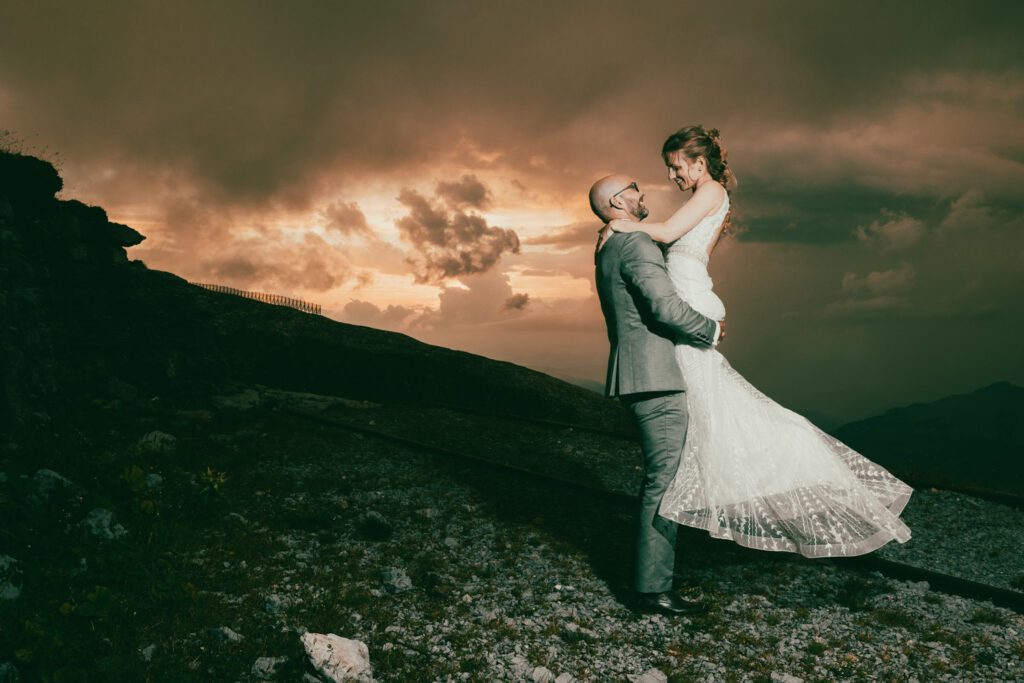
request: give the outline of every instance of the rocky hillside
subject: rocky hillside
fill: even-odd
[[[430,401],[478,407],[628,430],[632,428],[621,406],[583,389],[516,365],[422,343],[404,335],[334,321],[287,308],[213,292],[191,285],[174,274],[148,269],[142,261],[128,259],[125,249],[146,239],[130,227],[111,222],[101,208],[54,198],[63,182],[51,164],[29,156],[0,152],[0,320],[4,321],[0,343],[0,429],[15,440],[28,439],[47,405],[83,394],[105,393],[116,397],[126,384],[148,395],[173,390],[208,394],[216,384],[232,380],[347,397],[394,401]]]
[[[895,408],[875,417],[845,425],[835,432],[838,438],[906,480],[934,486],[999,493],[1009,496],[1024,496],[1024,389],[1006,382],[999,382],[970,393],[947,397],[938,401]]]

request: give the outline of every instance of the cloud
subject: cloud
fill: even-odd
[[[358,300],[351,300],[343,309],[341,318],[344,322],[390,330],[399,330],[407,320],[416,314],[416,310],[405,306],[389,305],[383,309],[370,302]]]
[[[371,285],[374,283],[375,279],[373,272],[366,270],[357,272],[355,278],[356,282],[355,289],[360,289]]]
[[[338,201],[330,204],[321,211],[321,215],[328,229],[336,231],[346,235],[356,233],[365,233],[370,230],[365,216],[356,202],[342,202]]]
[[[572,224],[554,229],[546,235],[525,239],[523,244],[532,245],[549,245],[559,247],[570,247],[584,244],[592,246],[596,243],[596,235],[601,226],[598,222],[592,220]]]
[[[519,311],[525,309],[531,299],[528,293],[517,293],[508,298],[503,305],[503,310],[515,310]]]
[[[458,210],[451,211],[442,205],[434,204],[414,190],[404,188],[397,200],[408,209],[409,213],[395,222],[403,238],[419,251],[419,258],[413,257],[410,262],[414,269],[416,281],[422,283],[439,283],[448,278],[485,272],[495,265],[505,252],[519,253],[520,243],[517,234],[512,230],[489,226],[483,216]]]
[[[904,288],[913,283],[916,273],[915,269],[909,263],[903,262],[899,268],[883,271],[871,272],[861,278],[852,272],[845,273],[842,280],[842,290],[848,292],[857,292],[866,291],[878,295]]]
[[[523,276],[538,277],[554,277],[564,275],[565,271],[549,269],[535,269],[527,268],[520,271]]]
[[[994,201],[978,188],[968,190],[951,203],[948,214],[943,218],[939,226],[941,231],[948,236],[958,232],[973,233],[979,238],[991,239],[997,235],[992,233],[1019,234],[1024,227],[1024,201]]]
[[[881,219],[876,220],[865,226],[858,226],[855,233],[859,241],[874,246],[878,246],[884,251],[905,249],[918,243],[926,231],[922,222],[905,213],[883,209]]]
[[[260,288],[276,289],[283,294],[297,289],[323,293],[348,281],[352,275],[352,269],[347,260],[318,235],[306,232],[301,243],[291,244],[282,240],[245,239],[233,242],[229,248],[213,257],[201,259],[197,268],[195,279],[208,280],[245,289]]]
[[[439,182],[436,188],[436,195],[451,207],[456,208],[472,207],[478,209],[484,209],[488,207],[491,201],[490,191],[474,175],[466,174],[458,182]]]
[[[439,305],[437,309],[427,311],[412,322],[410,328],[437,328],[461,325],[477,325],[500,319],[504,305],[514,294],[508,276],[495,270],[491,271],[460,275],[456,285],[442,284],[438,297]]]
[[[910,308],[910,304],[905,298],[893,296],[880,296],[859,300],[846,300],[828,304],[825,310],[825,315],[834,317],[885,318]]]

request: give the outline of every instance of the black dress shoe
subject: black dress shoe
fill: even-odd
[[[706,612],[708,608],[704,603],[682,599],[668,591],[657,593],[638,593],[636,608],[643,613],[659,613],[671,615],[681,614],[686,615],[698,614]]]

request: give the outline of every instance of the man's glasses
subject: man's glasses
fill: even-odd
[[[633,189],[639,192],[638,184],[634,181],[622,189],[615,193],[611,197],[613,198],[624,192],[629,189]]]

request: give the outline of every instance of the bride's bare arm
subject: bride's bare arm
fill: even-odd
[[[716,183],[709,182],[697,189],[689,201],[680,207],[673,215],[663,222],[635,222],[617,219],[610,222],[608,227],[618,232],[629,232],[642,231],[647,233],[654,241],[662,243],[671,243],[683,236],[720,205],[724,198],[724,189]]]

